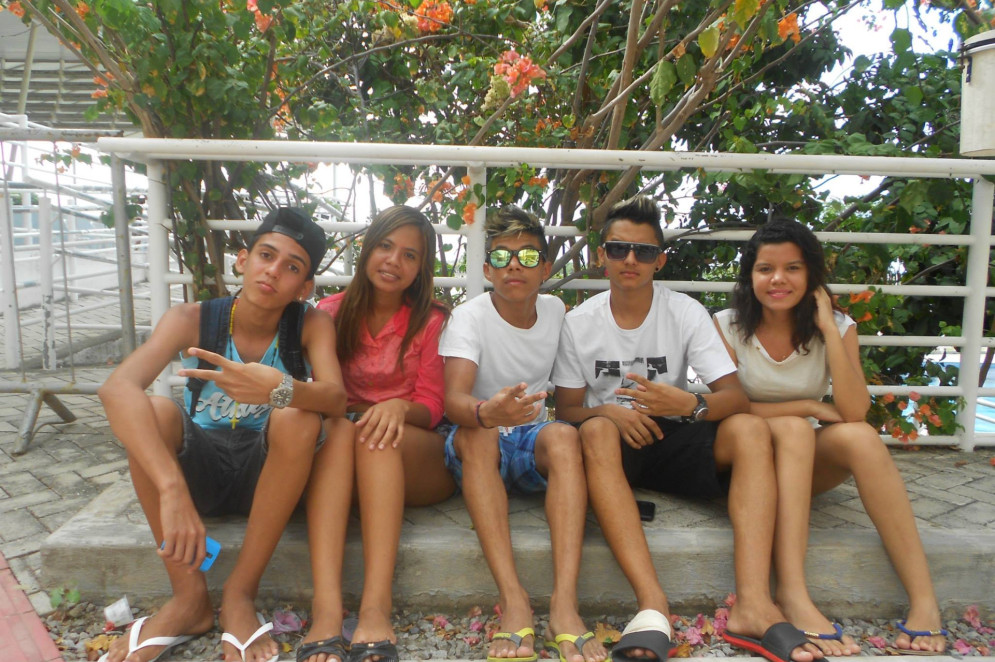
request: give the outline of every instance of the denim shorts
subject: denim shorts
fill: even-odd
[[[233,514],[249,515],[256,488],[268,451],[267,437],[269,420],[259,429],[244,428],[228,429],[206,429],[195,423],[182,403],[175,402],[183,418],[183,445],[177,456],[192,499],[197,510],[202,516],[211,517]],[[326,434],[323,424],[315,446],[315,453],[324,444]]]
[[[535,460],[535,445],[538,432],[554,421],[544,421],[539,423],[522,425],[506,431],[499,431],[500,474],[508,493],[531,494],[544,492],[547,487],[547,481],[537,470]],[[462,461],[457,457],[454,446],[454,439],[459,426],[453,425],[446,437],[445,450],[445,464],[461,491],[463,480]]]

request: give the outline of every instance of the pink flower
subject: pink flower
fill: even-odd
[[[723,603],[730,608],[734,606],[736,602],[736,593],[731,593],[727,595]]]
[[[469,630],[472,632],[481,632],[484,628],[484,624],[480,621],[475,620],[469,624]]]
[[[962,655],[969,655],[973,651],[973,647],[971,646],[962,639],[958,639],[953,645],[956,650]]]
[[[883,649],[887,647],[887,642],[883,637],[877,636],[872,636],[867,638],[867,640],[870,644],[876,648]]]
[[[273,628],[272,632],[275,634],[280,634],[300,631],[303,627],[302,621],[297,614],[291,611],[276,610],[273,615]]]
[[[964,621],[965,621],[975,629],[979,628],[981,624],[977,605],[969,605],[962,617]]]
[[[726,630],[729,613],[729,609],[725,607],[721,607],[716,609],[716,610],[713,622],[713,628],[716,635],[719,636]]]
[[[476,635],[472,635],[463,638],[463,640],[467,645],[471,646],[475,646],[481,643],[481,637]]]
[[[704,642],[701,630],[697,627],[691,626],[684,632],[684,640],[693,646],[702,645]]]
[[[445,617],[441,615],[436,615],[433,620],[433,627],[440,629],[445,628],[449,623]]]

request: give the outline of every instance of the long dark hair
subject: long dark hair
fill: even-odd
[[[344,364],[353,356],[359,345],[361,329],[372,309],[374,298],[374,287],[366,275],[366,268],[373,250],[388,236],[401,227],[412,225],[418,229],[423,239],[422,261],[416,278],[404,293],[404,303],[410,307],[411,313],[408,325],[401,343],[397,364],[399,370],[403,370],[403,357],[412,340],[428,322],[432,309],[437,308],[448,314],[448,308],[433,299],[433,282],[435,262],[435,231],[427,217],[417,209],[402,205],[397,205],[384,210],[375,217],[366,232],[354,276],[346,290],[336,316],[336,350],[339,360]]]
[[[819,288],[827,289],[828,276],[822,246],[813,232],[803,225],[791,219],[775,219],[761,226],[745,246],[742,253],[739,271],[732,295],[732,306],[736,313],[734,323],[744,341],[748,341],[755,333],[762,319],[762,307],[753,290],[752,274],[760,247],[767,244],[791,243],[799,247],[807,270],[807,281],[806,294],[792,310],[794,321],[792,345],[805,353],[812,338],[822,339],[822,335],[815,323],[816,304],[813,292]]]

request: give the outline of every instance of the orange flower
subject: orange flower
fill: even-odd
[[[464,208],[462,213],[462,217],[464,221],[467,225],[472,225],[475,220],[475,213],[477,209],[477,205],[475,203],[471,202],[466,204]]]
[[[89,5],[85,2],[79,2],[75,8],[78,15],[83,18],[86,18],[90,11]]]
[[[97,89],[91,93],[91,98],[98,99],[107,97],[108,93],[107,89]]]
[[[423,32],[437,32],[443,27],[451,21],[453,14],[452,6],[445,0],[425,0],[418,8],[415,12],[418,28]]]
[[[895,397],[893,393],[886,393],[882,398],[882,402],[885,404],[889,404],[895,400]]]
[[[869,321],[873,319],[873,314],[869,311],[865,312],[863,316],[856,320],[855,321],[859,323],[865,322]]]
[[[920,400],[921,396],[919,393],[915,392],[910,392],[909,397],[910,400],[916,402]]]
[[[544,177],[533,177],[529,179],[528,185],[533,186],[538,186],[543,187],[547,186],[549,182],[548,178]]]
[[[800,33],[798,23],[798,18],[797,13],[792,12],[781,19],[778,23],[778,32],[780,37],[785,40],[790,37],[797,44],[800,40]]]
[[[516,97],[526,90],[533,80],[546,78],[546,72],[538,66],[534,64],[528,56],[522,56],[512,49],[501,54],[499,61],[494,67],[494,73],[504,78],[511,87],[511,98]]]
[[[18,18],[23,18],[25,11],[19,0],[14,1],[9,3],[7,9]]]
[[[904,411],[908,406],[908,403],[904,401],[897,403],[897,406],[900,411]]]

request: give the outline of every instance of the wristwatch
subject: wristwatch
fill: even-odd
[[[269,404],[275,408],[284,408],[291,403],[293,396],[293,377],[288,374],[284,374],[282,381],[278,386],[271,391],[269,398]]]
[[[697,403],[690,414],[691,415],[685,417],[685,422],[695,422],[704,421],[709,412],[709,409],[706,401],[702,394],[694,393]]]

